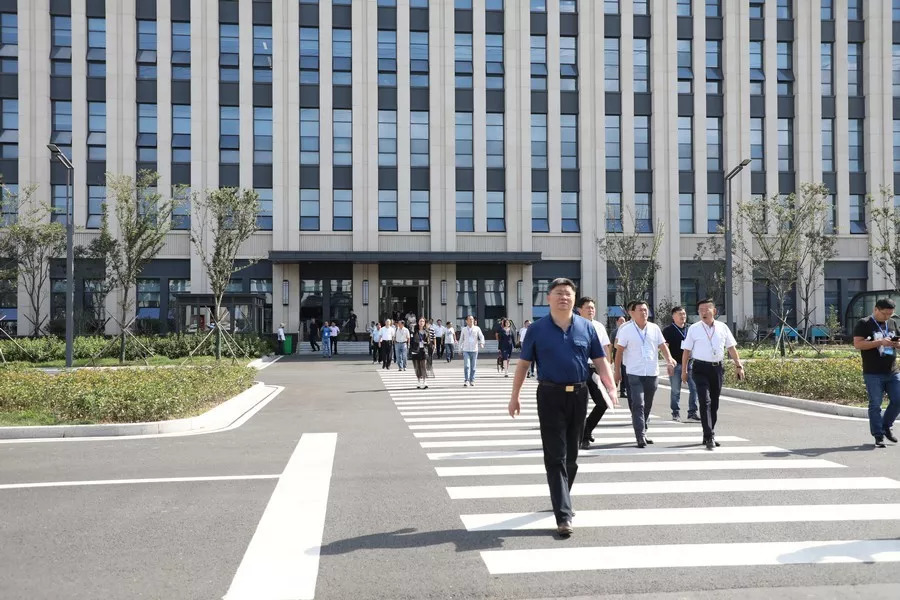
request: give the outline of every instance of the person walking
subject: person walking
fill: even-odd
[[[681,306],[674,306],[671,312],[673,322],[663,329],[663,335],[667,343],[671,354],[676,363],[675,370],[670,378],[670,406],[673,421],[680,421],[680,402],[682,383],[682,369],[690,371],[691,365],[682,363],[682,344],[687,334],[687,316],[685,308]],[[687,420],[696,421],[701,420],[698,414],[696,386],[689,372],[687,380],[689,389],[689,396]]]
[[[736,340],[727,325],[716,320],[716,309],[714,301],[710,298],[700,299],[697,305],[701,320],[690,326],[681,346],[683,351],[682,364],[692,364],[691,373],[683,369],[681,376],[684,384],[689,375],[693,378],[697,391],[703,434],[703,443],[709,451],[720,445],[715,439],[715,429],[720,395],[724,378],[723,362],[726,350],[734,362],[738,379],[744,379],[745,373],[736,346]]]
[[[496,335],[498,343],[499,357],[504,375],[504,377],[509,377],[508,371],[510,358],[513,350],[514,340],[514,334],[510,326],[508,319],[503,318],[500,323],[500,327]]]
[[[435,339],[428,327],[425,318],[421,317],[418,322],[411,339],[411,353],[417,379],[417,389],[428,389],[427,378],[429,375],[429,363],[435,352]]]
[[[630,303],[631,323],[619,329],[616,340],[616,375],[617,383],[620,376],[619,366],[625,364],[629,385],[628,401],[632,417],[632,422],[638,449],[654,442],[647,438],[647,429],[655,393],[657,389],[659,372],[658,355],[661,351],[667,364],[668,373],[670,377],[674,371],[675,362],[671,357],[660,328],[654,323],[648,322],[649,306],[646,301],[641,300]]]
[[[614,400],[615,395],[608,400],[594,378],[595,374],[599,376],[591,360],[588,365],[589,372],[586,382],[589,394],[595,406],[587,417],[580,445],[580,449],[590,449],[590,443],[594,441],[592,433],[603,416]],[[611,341],[603,324],[596,320],[596,303],[594,299],[589,297],[582,297],[577,303],[580,316],[588,320],[596,331],[605,355],[602,360],[608,362],[611,349]]]
[[[860,350],[863,370],[863,377],[869,402],[868,409],[870,432],[874,439],[876,448],[885,448],[884,437],[894,443],[898,441],[891,429],[900,411],[900,375],[896,362],[897,351],[900,347],[897,324],[892,317],[896,305],[894,301],[888,298],[877,299],[872,315],[859,321],[853,329],[853,347]],[[883,414],[881,409],[885,393],[888,397],[888,405]]]
[[[454,328],[453,323],[448,321],[445,328],[444,339],[444,347],[446,358],[446,362],[448,363],[452,362],[455,353],[456,339],[456,334]]]
[[[444,351],[444,338],[446,329],[439,318],[435,324],[434,332],[436,344],[435,355],[438,358],[442,358]]]
[[[393,326],[393,322],[389,319],[386,319],[381,331],[380,340],[379,344],[380,348],[382,364],[382,369],[386,369],[389,370],[393,356],[393,341],[396,330]]]
[[[321,329],[322,349],[322,357],[332,359],[332,347],[331,343],[332,329],[330,324],[327,320]]]
[[[526,319],[523,324],[523,325],[518,331],[519,349],[523,346],[526,335],[530,325],[531,321]],[[528,378],[534,377],[535,373],[535,364],[536,363],[532,362],[526,376]]]
[[[382,326],[380,322],[373,322],[370,335],[371,344],[372,364],[379,362],[380,356],[380,338]]]
[[[358,338],[356,332],[357,322],[358,318],[356,314],[351,311],[350,316],[346,326],[349,330],[349,334],[348,341],[352,341],[357,342]]]
[[[331,342],[332,352],[335,356],[338,354],[338,348],[337,343],[340,330],[337,325],[337,321],[332,321],[331,332]]]
[[[406,371],[407,359],[409,350],[410,332],[405,326],[405,324],[401,319],[398,324],[394,339],[394,346],[395,360],[399,371]]]
[[[318,324],[316,320],[311,320],[308,324],[308,330],[309,340],[311,351],[316,352],[320,350],[318,343],[319,332],[319,328]]]
[[[280,323],[276,336],[277,338],[279,349],[279,353],[283,355],[286,349],[285,346],[286,335],[285,334],[285,323]]]
[[[627,377],[626,368],[623,363],[620,370],[621,384],[619,387],[618,394],[619,398],[628,398],[629,393],[628,390],[629,385]],[[616,319],[616,326],[613,332],[612,339],[615,340],[618,335],[618,331],[628,322],[625,317],[621,316]],[[617,354],[615,347],[613,347],[613,354]]]
[[[537,408],[545,468],[553,511],[559,536],[568,537],[573,533],[572,521],[574,514],[570,492],[578,471],[577,459],[584,426],[587,403],[588,360],[592,360],[602,382],[612,397],[616,395],[613,378],[596,330],[587,320],[574,314],[575,286],[571,280],[560,278],[550,282],[548,294],[550,314],[531,325],[522,347],[521,355],[516,368],[508,413],[514,418],[521,413],[520,392],[531,363],[538,362],[540,379],[537,390]]]
[[[466,318],[466,326],[461,330],[459,342],[460,348],[463,354],[464,368],[464,387],[470,386],[474,386],[474,380],[477,364],[477,360],[479,347],[483,350],[485,343],[485,339],[482,331],[475,323],[474,316],[470,315]]]

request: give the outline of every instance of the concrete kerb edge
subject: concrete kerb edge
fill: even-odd
[[[131,423],[76,425],[6,427],[0,427],[0,439],[72,438],[77,437],[106,437],[206,431],[214,431],[229,426],[271,395],[278,392],[280,388],[257,381],[248,389],[199,416],[180,419],[142,423]]]
[[[752,401],[826,414],[864,419],[868,419],[868,412],[866,408],[849,406],[828,402],[802,399],[732,388],[722,388],[722,398],[732,398]],[[668,377],[658,379],[663,387],[670,387]],[[683,389],[681,394],[688,394],[687,390]]]

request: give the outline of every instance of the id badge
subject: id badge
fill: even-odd
[[[888,356],[893,356],[895,352],[894,348],[890,347],[883,347],[883,355]]]
[[[425,348],[424,347],[424,342],[420,341],[419,344],[419,349]]]
[[[654,359],[654,353],[653,348],[646,345],[642,346],[642,355],[643,359],[649,361]]]

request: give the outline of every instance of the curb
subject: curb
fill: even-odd
[[[801,399],[765,393],[722,387],[722,397],[740,399],[781,406],[813,412],[863,419],[868,419],[868,412],[866,408],[842,405],[830,402]],[[663,387],[670,388],[668,378],[660,378],[660,383]],[[682,395],[690,394],[687,390],[682,389]]]
[[[209,432],[221,429],[230,425],[271,395],[278,392],[281,388],[257,382],[250,388],[199,416],[180,419],[142,423],[129,423],[73,425],[0,427],[0,439],[68,438],[85,437],[106,437],[140,435],[150,435],[192,432]]]

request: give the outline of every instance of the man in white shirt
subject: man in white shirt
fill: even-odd
[[[435,353],[438,358],[442,358],[444,351],[444,338],[446,330],[442,323],[443,322],[438,318],[434,327],[434,332],[436,345],[436,349]]]
[[[474,317],[470,314],[466,319],[466,326],[461,329],[459,341],[459,346],[463,354],[464,366],[464,387],[470,386],[474,386],[474,379],[476,368],[479,347],[483,349],[485,344],[485,339],[482,330],[478,326],[474,324]]]
[[[396,330],[391,319],[386,319],[384,327],[382,327],[379,339],[379,345],[381,350],[382,368],[389,370],[393,356],[393,343]]]
[[[703,442],[707,449],[711,450],[720,445],[714,438],[720,396],[724,375],[724,361],[726,349],[737,370],[738,379],[744,379],[744,369],[737,351],[735,338],[726,324],[715,320],[716,308],[713,299],[707,298],[699,301],[697,305],[701,320],[691,325],[682,344],[682,364],[689,364],[688,361],[693,360],[691,374],[686,369],[682,369],[682,382],[687,382],[687,377],[692,376],[697,390],[703,434]]]
[[[286,338],[285,329],[285,324],[281,323],[277,331],[277,340],[279,343],[279,354],[285,354],[285,342]]]
[[[638,447],[642,448],[654,442],[646,437],[647,427],[658,382],[659,370],[658,355],[661,351],[666,361],[669,376],[674,372],[675,363],[670,354],[660,328],[654,323],[648,322],[649,306],[646,301],[641,300],[630,303],[629,311],[633,320],[618,329],[616,340],[615,378],[617,384],[621,379],[621,364],[625,364],[630,391],[628,399],[632,415],[632,422]]]
[[[331,332],[331,338],[332,354],[338,354],[337,349],[337,337],[340,331],[340,330],[337,326],[337,321],[332,321]]]
[[[594,441],[592,433],[606,411],[615,400],[611,398],[608,404],[603,392],[594,380],[596,370],[592,362],[588,360],[589,368],[589,374],[587,384],[589,393],[595,405],[586,420],[580,449],[590,449],[590,442]],[[590,321],[597,333],[605,354],[604,360],[608,362],[608,358],[611,354],[611,341],[603,324],[595,320],[596,312],[596,303],[594,299],[589,297],[583,297],[577,301],[579,315]]]
[[[399,320],[394,337],[394,346],[395,360],[399,371],[405,371],[407,366],[408,346],[410,338],[410,333],[403,322]]]
[[[525,338],[527,334],[527,330],[531,323],[531,321],[526,319],[523,324],[521,328],[517,331],[519,347],[521,348]],[[535,371],[535,362],[532,362],[526,376],[528,378],[534,377]]]

